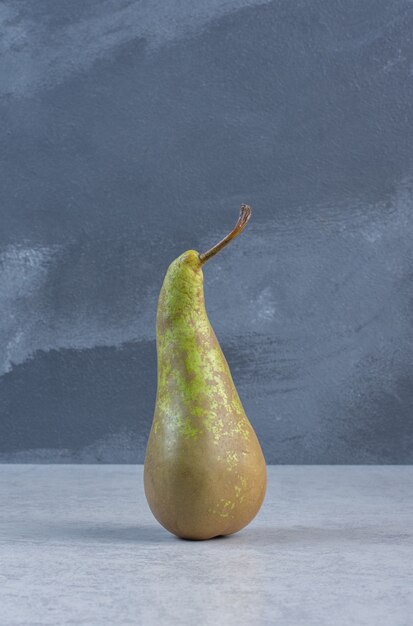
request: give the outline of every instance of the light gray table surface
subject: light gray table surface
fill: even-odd
[[[263,508],[249,527],[231,537],[202,542],[181,541],[168,533],[153,518],[144,499],[141,466],[89,465],[0,465],[0,626],[81,625],[158,625],[201,626],[250,625],[311,626],[411,626],[413,618],[413,466],[274,466],[269,468],[268,492]]]

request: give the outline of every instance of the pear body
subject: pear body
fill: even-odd
[[[264,499],[266,487],[266,465],[258,439],[246,416],[232,378],[227,362],[207,316],[204,302],[203,275],[197,251],[188,251],[176,259],[169,267],[160,292],[157,315],[157,330],[158,382],[155,411],[147,447],[144,469],[144,487],[149,506],[156,519],[169,531],[182,538],[200,540],[234,533],[248,524],[257,513]]]

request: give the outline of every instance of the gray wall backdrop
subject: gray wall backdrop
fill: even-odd
[[[413,206],[413,3],[401,0],[202,0],[71,0],[8,0],[0,5],[0,113],[1,163],[0,210],[0,461],[142,462],[152,416],[156,388],[155,323],[156,300],[166,267],[172,259],[187,248],[205,249],[232,228],[241,201],[253,205],[253,220],[244,235],[205,268],[207,309],[229,362],[247,412],[261,440],[267,460],[272,463],[404,463],[413,462]]]

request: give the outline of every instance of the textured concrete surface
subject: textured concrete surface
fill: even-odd
[[[239,626],[345,626],[410,625],[413,612],[413,467],[405,466],[294,466],[269,467],[268,494],[262,510],[250,526],[234,536],[204,542],[184,542],[167,533],[152,517],[143,495],[142,466],[38,465],[0,466],[0,499],[2,503],[0,522],[0,622],[2,626],[115,625]]]
[[[413,4],[406,0],[276,0],[206,0],[202,2],[158,0],[74,0],[64,3],[51,0],[6,0],[0,4],[0,430],[0,461],[141,462],[153,412],[155,389],[154,319],[157,295],[167,264],[186,248],[205,249],[230,229],[240,201],[252,203],[255,214],[246,234],[205,269],[207,305],[211,320],[230,362],[248,414],[261,439],[269,463],[413,463],[412,299],[413,179]]]

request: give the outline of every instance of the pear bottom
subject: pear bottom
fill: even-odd
[[[221,449],[220,445],[208,450],[201,450],[189,442],[184,442],[176,456],[167,451],[163,457],[158,448],[153,455],[150,445],[148,449],[144,469],[144,485],[146,498],[154,516],[163,527],[180,538],[192,540],[206,540],[214,537],[233,534],[247,525],[259,511],[265,495],[266,487],[266,464],[257,440],[253,451]]]

